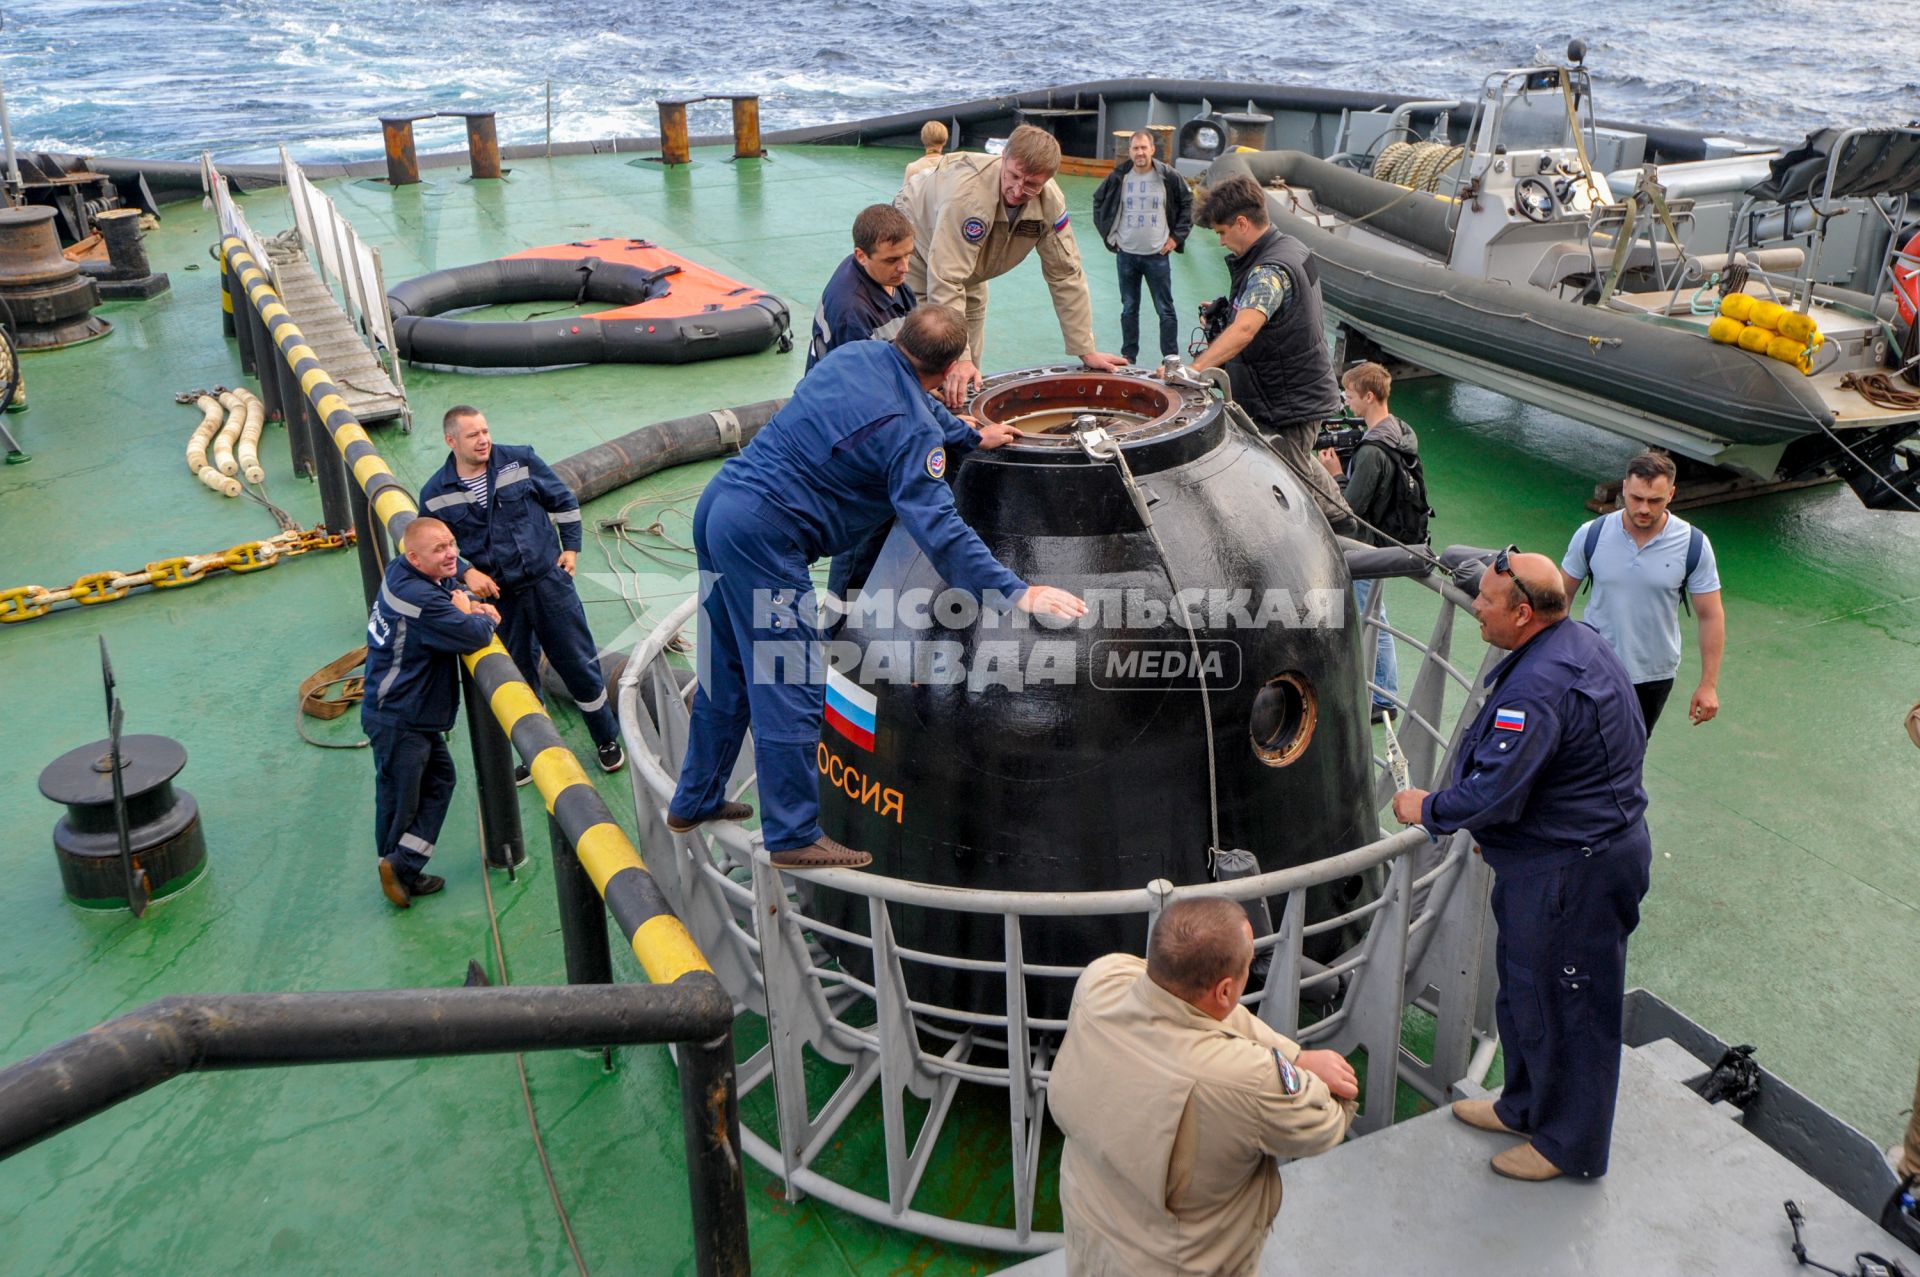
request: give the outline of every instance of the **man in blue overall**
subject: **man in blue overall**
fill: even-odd
[[[448,809],[457,776],[444,737],[455,721],[459,697],[458,655],[483,647],[491,640],[500,613],[454,586],[459,553],[451,531],[440,519],[422,516],[409,523],[402,538],[403,556],[392,559],[370,616],[361,718],[376,764],[376,839],[381,887],[394,906],[408,909],[414,896],[433,894],[445,887],[443,878],[424,872]]]
[[[475,408],[461,404],[446,411],[442,429],[451,454],[420,490],[422,510],[446,522],[460,543],[462,581],[476,597],[497,601],[502,644],[537,696],[541,691],[539,656],[543,650],[587,722],[603,771],[617,772],[625,763],[616,717],[610,705],[595,645],[572,578],[582,537],[579,501],[532,448],[492,444],[487,419]],[[532,777],[524,762],[513,769],[516,783],[524,786]]]
[[[1493,874],[1499,984],[1496,1011],[1506,1078],[1500,1099],[1458,1101],[1453,1115],[1478,1128],[1527,1138],[1491,1159],[1495,1172],[1524,1181],[1599,1177],[1607,1167],[1620,1063],[1626,951],[1649,880],[1651,853],[1642,776],[1646,735],[1633,686],[1618,658],[1595,630],[1568,617],[1568,602],[1556,563],[1509,547],[1482,573],[1474,606],[1486,642],[1511,653],[1487,675],[1487,699],[1459,745],[1451,784],[1433,793],[1409,788],[1394,795],[1393,811],[1403,824],[1420,823],[1436,835],[1469,829]]]
[[[682,834],[709,820],[746,820],[752,808],[726,798],[727,785],[749,726],[753,732],[764,845],[774,865],[785,868],[867,866],[872,856],[827,838],[819,825],[817,750],[823,721],[826,668],[809,567],[816,558],[845,552],[887,519],[897,517],[949,586],[1035,614],[1071,618],[1085,615],[1085,602],[1064,590],[1026,583],[999,562],[958,515],[946,476],[945,438],[954,421],[929,395],[968,348],[967,323],[955,309],[924,304],[910,314],[894,342],[861,341],[830,351],[745,451],[727,462],[702,493],[693,525],[703,589],[698,684],[684,764],[667,816],[668,828]],[[997,447],[1015,437],[1010,427],[989,427],[985,434],[968,430],[980,447]]]
[[[852,230],[854,251],[838,265],[824,288],[813,321],[806,369],[809,373],[829,350],[852,341],[872,339],[891,340],[916,304],[915,292],[905,283],[914,246],[913,227],[903,214],[891,204],[873,204],[856,215]]]
[[[806,372],[810,372],[828,351],[850,342],[873,339],[891,341],[917,303],[914,291],[905,282],[914,246],[913,224],[892,204],[876,204],[863,209],[853,223],[854,252],[841,262],[825,288],[815,316]],[[827,586],[835,598],[844,601],[860,589],[878,558],[892,526],[890,520],[877,527],[857,545],[833,557]],[[951,449],[970,449],[974,433],[948,414],[953,427],[946,442]]]

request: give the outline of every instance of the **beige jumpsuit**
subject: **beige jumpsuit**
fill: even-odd
[[[1066,1138],[1060,1177],[1069,1273],[1075,1276],[1179,1277],[1186,1274],[1252,1274],[1282,1199],[1276,1156],[1299,1157],[1326,1151],[1340,1144],[1353,1117],[1353,1104],[1334,1100],[1323,1081],[1291,1063],[1301,1049],[1242,1007],[1220,1022],[1152,983],[1140,957],[1113,953],[1090,964],[1076,987],[1066,1037],[1052,1068],[1048,1104]]]
[[[921,300],[963,310],[970,330],[969,348],[964,357],[981,365],[989,280],[1008,272],[1037,248],[1068,353],[1077,356],[1095,352],[1088,287],[1067,214],[1066,199],[1055,182],[1049,181],[1038,195],[1019,208],[1017,221],[1011,221],[1000,193],[1001,159],[962,151],[947,155],[942,163],[908,180],[894,202],[915,228],[915,245],[906,281]]]

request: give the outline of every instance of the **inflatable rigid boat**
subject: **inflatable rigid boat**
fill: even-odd
[[[398,284],[388,294],[399,355],[412,362],[466,367],[527,368],[604,362],[676,364],[762,351],[777,344],[783,352],[792,347],[788,309],[783,301],[640,239],[607,238],[530,249],[500,259],[436,272]],[[589,315],[510,322],[467,321],[449,316],[449,312],[484,306],[531,301],[615,303],[615,308]]]
[[[1920,427],[1920,398],[1894,382],[1914,366],[1914,326],[1904,315],[1908,203],[1920,189],[1920,126],[1825,129],[1785,155],[1599,171],[1589,83],[1576,58],[1573,66],[1517,68],[1490,75],[1462,145],[1445,134],[1331,162],[1300,151],[1234,151],[1211,162],[1207,185],[1242,174],[1266,189],[1272,222],[1314,252],[1325,304],[1355,355],[1369,350],[1480,385],[1762,482],[1838,474],[1872,507],[1920,509],[1920,471],[1905,443]],[[1849,200],[1873,235],[1848,250],[1876,266],[1874,294],[1824,285],[1823,258],[1837,259],[1827,216],[1799,235],[1783,233],[1807,207],[1831,212]],[[1696,194],[1729,183],[1741,198],[1719,252],[1696,230]]]

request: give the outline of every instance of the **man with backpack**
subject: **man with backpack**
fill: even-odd
[[[1676,464],[1664,453],[1647,451],[1629,460],[1621,494],[1622,510],[1588,521],[1573,535],[1561,567],[1570,599],[1582,580],[1591,580],[1592,596],[1583,618],[1606,638],[1632,679],[1649,735],[1673,687],[1682,655],[1678,611],[1691,600],[1691,611],[1698,617],[1701,654],[1701,679],[1690,700],[1689,719],[1695,726],[1713,719],[1719,710],[1717,683],[1725,642],[1725,618],[1713,549],[1703,533],[1669,511],[1675,490]]]
[[[1360,416],[1367,428],[1345,474],[1337,454],[1331,449],[1321,450],[1320,460],[1342,487],[1346,501],[1360,524],[1358,538],[1374,546],[1426,544],[1431,515],[1415,432],[1388,411],[1392,376],[1382,364],[1367,361],[1348,370],[1341,379],[1343,397],[1349,410]],[[1383,628],[1387,618],[1383,601],[1376,653],[1372,715],[1375,722],[1396,711],[1386,693],[1397,693],[1397,654],[1392,636]],[[1364,616],[1374,582],[1363,579],[1354,583],[1358,612]]]

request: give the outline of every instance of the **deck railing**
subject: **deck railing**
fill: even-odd
[[[610,983],[604,923],[611,912],[651,984],[704,986],[714,979],[709,963],[657,888],[651,873],[497,638],[462,658],[489,862],[510,869],[517,859],[495,854],[506,823],[517,852],[519,822],[517,792],[508,770],[507,741],[527,766],[548,811],[570,983]],[[261,376],[264,390],[274,377],[291,433],[307,431],[325,498],[329,476],[351,496],[351,518],[363,553],[399,543],[418,510],[415,500],[392,473],[282,304],[260,263],[237,233],[221,242],[222,265],[242,355]],[[682,1117],[686,1127],[695,1212],[696,1268],[704,1275],[748,1271],[743,1168],[734,1152],[739,1146],[731,1026],[711,1039],[687,1045],[702,1058],[725,1062],[715,1070],[681,1063]],[[380,585],[384,554],[363,557],[363,584],[370,600]]]
[[[742,1127],[744,1149],[782,1180],[789,1200],[813,1196],[867,1218],[948,1242],[1026,1253],[1055,1248],[1063,1237],[1035,1226],[1050,1060],[1065,1021],[1033,1013],[1029,991],[1042,981],[1070,984],[1084,968],[1029,962],[1024,944],[1049,918],[1144,916],[1150,924],[1171,899],[1200,890],[1241,900],[1287,898],[1273,934],[1255,942],[1270,972],[1245,1000],[1266,1022],[1300,1042],[1366,1057],[1367,1071],[1356,1132],[1375,1131],[1392,1121],[1397,1081],[1437,1103],[1459,1079],[1484,1076],[1493,1052],[1488,874],[1464,834],[1433,842],[1421,829],[1404,830],[1303,866],[1233,881],[1178,888],[1165,880],[1099,893],[963,890],[842,869],[786,874],[772,867],[756,833],[719,822],[685,835],[670,834],[663,821],[688,737],[690,688],[672,648],[697,611],[688,598],[637,646],[620,684],[619,701],[642,840],[652,848],[658,884],[741,1007],[765,1021],[767,1043],[740,1066],[743,1097],[771,1083],[775,1121],[770,1136]],[[997,1221],[966,1219],[917,1206],[918,1189],[928,1176],[963,1082],[1004,1093],[1012,1209]],[[1449,583],[1423,579],[1417,585],[1441,597],[1440,613],[1427,637],[1384,627],[1422,657],[1400,720],[1412,783],[1427,786],[1446,764],[1448,690],[1462,690],[1467,713],[1477,705],[1478,683],[1449,656],[1455,613],[1471,602]],[[1000,953],[935,953],[899,944],[891,920],[900,908],[1001,917]],[[818,1165],[857,1111],[870,1113],[876,1091],[885,1154],[885,1190],[858,1185],[861,1167],[839,1172]],[[918,999],[911,973],[936,969],[1005,985],[1004,1014]],[[1308,889],[1366,873],[1385,878],[1374,898],[1337,917],[1308,919]],[[824,920],[808,902],[824,890],[863,898],[867,934]],[[1410,1005],[1434,1017],[1433,1047],[1425,1059],[1401,1047],[1402,1026]],[[807,1050],[843,1070],[824,1105],[809,1101]],[[1314,938],[1363,929],[1365,938],[1323,966],[1303,949]],[[1369,669],[1388,583],[1380,582],[1369,601],[1364,638]],[[753,785],[750,747],[733,779],[739,793]],[[918,1130],[909,1130],[909,1095],[927,1106]],[[1391,790],[1386,759],[1377,759],[1381,802]]]

